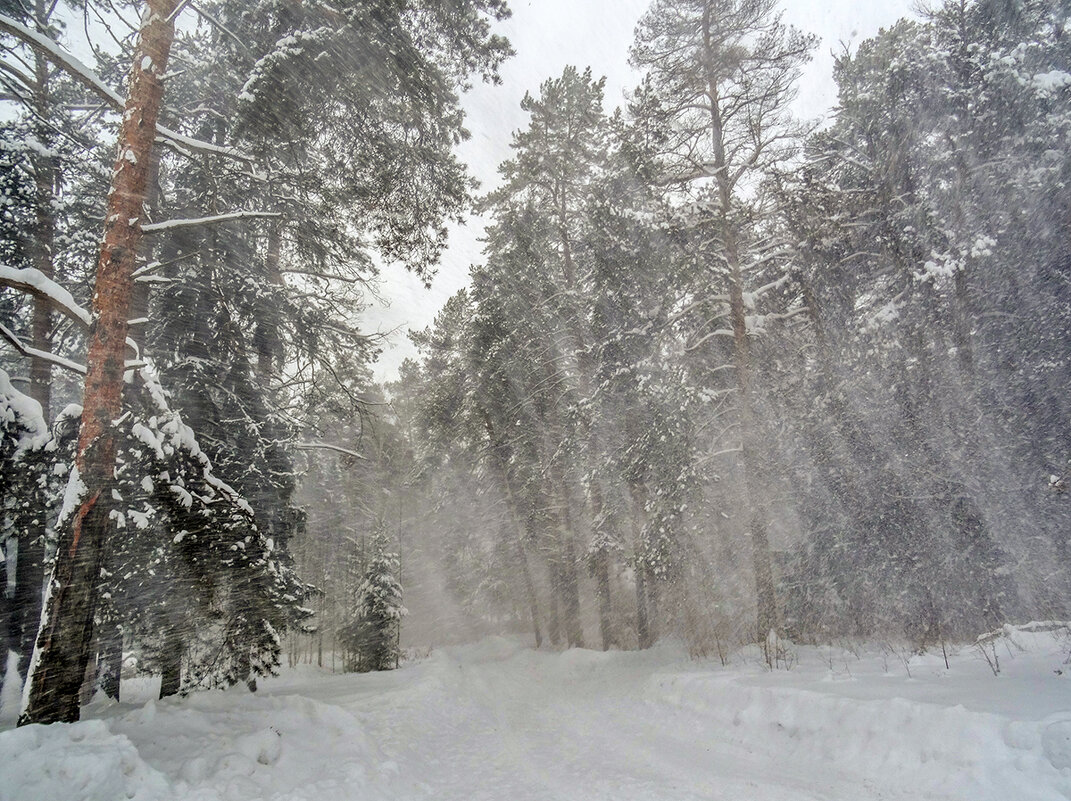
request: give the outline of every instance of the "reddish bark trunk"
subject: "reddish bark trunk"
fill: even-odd
[[[160,76],[165,73],[175,27],[170,17],[179,0],[149,0],[134,55],[129,92],[122,121],[93,299],[94,320],[89,343],[82,421],[75,464],[79,476],[85,487],[80,506],[62,533],[48,599],[31,670],[28,706],[19,723],[47,723],[79,719],[78,691],[91,651],[93,619],[104,556],[116,452],[116,438],[112,421],[121,415],[124,364],[135,267],[154,140],[164,89]]]

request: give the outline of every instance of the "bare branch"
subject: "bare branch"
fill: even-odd
[[[282,216],[279,212],[255,211],[240,211],[230,213],[199,218],[169,220],[157,223],[149,223],[142,226],[142,233],[153,233],[162,231],[216,224],[242,219],[261,218],[278,218]]]
[[[298,443],[293,446],[296,450],[329,450],[341,453],[354,458],[364,460],[367,458],[354,451],[338,446],[325,443]]]

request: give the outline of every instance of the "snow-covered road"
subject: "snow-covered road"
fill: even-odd
[[[973,801],[1024,801],[1071,798],[1071,683],[1049,665],[1061,665],[1063,645],[1031,635],[1041,650],[1006,655],[1003,675],[994,678],[977,655],[964,651],[949,670],[918,657],[898,674],[883,659],[804,651],[796,669],[771,673],[744,659],[727,668],[688,660],[671,646],[644,653],[536,653],[501,638],[440,652],[393,673],[336,676],[307,668],[266,683],[260,692],[203,693],[181,701],[94,708],[95,719],[74,725],[0,732],[0,799],[14,801],[142,799],[323,801],[410,800],[502,801],[671,799],[675,801],[969,799]]]
[[[779,759],[775,749],[736,744],[702,713],[650,702],[650,675],[664,653],[647,660],[575,650],[556,657],[511,651],[509,645],[500,641],[441,655],[439,664],[424,666],[434,677],[426,695],[383,693],[373,700],[355,703],[388,760],[399,766],[399,798],[487,801],[574,799],[668,799],[708,801],[715,799],[786,799],[897,798],[897,794],[862,793],[859,780],[832,769]]]

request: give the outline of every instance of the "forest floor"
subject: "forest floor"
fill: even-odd
[[[680,648],[669,644],[641,653],[587,651],[535,652],[503,638],[441,650],[390,673],[340,676],[305,666],[263,683],[255,695],[241,689],[165,701],[137,701],[138,685],[124,686],[124,704],[94,702],[80,724],[0,730],[0,799],[7,801],[98,801],[178,799],[185,801],[343,801],[432,799],[436,801],[653,800],[696,801],[967,799],[974,801],[1024,801],[1071,798],[1071,678],[1066,637],[1010,629],[994,643],[1001,673],[996,677],[977,646],[950,654],[912,655],[892,649],[791,648],[788,669],[765,671],[753,652],[735,653],[726,668],[717,661],[690,660]]]

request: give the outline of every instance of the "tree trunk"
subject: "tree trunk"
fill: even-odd
[[[725,123],[721,115],[719,80],[714,71],[716,45],[712,42],[710,17],[711,5],[704,5],[702,27],[705,54],[704,65],[709,107],[713,168],[719,203],[720,231],[729,278],[730,316],[734,341],[734,363],[739,395],[739,413],[742,444],[743,498],[744,507],[750,515],[748,530],[751,543],[756,586],[758,642],[764,643],[770,631],[776,631],[778,617],[771,556],[767,534],[767,511],[761,500],[762,494],[754,485],[759,458],[751,391],[751,365],[743,290],[743,281],[737,232],[733,218],[733,189],[724,138]]]
[[[554,647],[559,647],[562,641],[561,624],[559,614],[559,577],[554,560],[557,556],[553,554],[547,563],[551,587],[549,609],[548,632],[551,643]]]
[[[40,622],[43,598],[44,566],[45,510],[42,509],[32,524],[20,532],[15,563],[15,575],[16,581],[12,603],[12,615],[10,623],[11,645],[20,655],[18,666],[20,676],[26,677]]]
[[[162,676],[159,696],[161,699],[177,695],[181,689],[182,659],[184,648],[183,640],[179,632],[174,628],[169,628],[166,634],[161,659]]]
[[[550,479],[548,498],[556,507],[554,514],[557,530],[556,542],[558,553],[556,558],[559,590],[562,594],[562,613],[566,639],[570,647],[583,647],[583,640],[578,573],[579,567],[576,555],[576,537],[574,523],[570,508],[572,500],[565,469],[555,453],[564,439],[554,400],[545,403],[540,415],[544,427],[543,446],[540,459],[547,467]],[[544,360],[544,374],[549,384],[553,385],[557,368],[553,359]]]
[[[592,555],[594,576],[599,606],[599,619],[602,650],[606,651],[613,645],[617,644],[613,634],[612,607],[610,589],[610,555],[608,550],[604,547],[596,550]]]
[[[120,701],[120,692],[123,648],[123,638],[122,633],[117,624],[113,621],[105,624],[97,639],[98,664],[97,671],[97,683],[106,696],[116,701]]]
[[[278,342],[279,335],[275,311],[262,301],[254,336],[254,343],[257,354],[257,376],[266,382],[272,375],[274,359],[279,347]],[[265,265],[267,283],[272,286],[281,286],[283,282],[282,274],[280,268],[282,237],[282,223],[276,220],[269,224],[267,251]]]
[[[648,609],[646,585],[646,568],[638,562],[635,569],[636,606],[637,610],[636,624],[638,647],[642,650],[649,648],[652,644],[648,613]]]
[[[540,648],[542,644],[538,599],[530,570],[524,545],[525,531],[509,472],[509,462],[508,445],[497,438],[493,422],[489,414],[484,410],[483,415],[486,430],[491,442],[491,455],[493,467],[505,495],[507,513],[513,522],[516,532],[515,546],[517,551],[518,561],[528,600],[535,641],[535,648]]]
[[[6,592],[0,592],[0,671],[4,671],[0,677],[0,688],[12,678],[7,673],[9,651],[13,651],[17,649],[15,633],[13,601]],[[12,546],[13,538],[0,541],[0,587],[6,588],[8,584],[8,558],[9,550]]]
[[[602,529],[593,537],[592,568],[596,585],[596,594],[599,607],[600,634],[602,649],[607,650],[614,644],[612,599],[609,582],[611,553],[607,544],[617,542],[616,533],[606,530],[604,495],[597,470],[588,497],[591,507],[592,518]],[[583,401],[593,401],[592,387],[596,369],[589,349],[590,333],[580,310],[570,302],[568,329],[573,341],[577,367],[578,394]],[[565,186],[558,189],[561,200],[558,210],[559,220],[559,231],[562,247],[564,280],[571,299],[578,291],[576,270],[573,263],[571,240],[569,230]],[[582,424],[591,467],[594,468],[601,454],[598,432],[593,420],[585,417]]]
[[[542,644],[542,637],[538,601],[533,580],[531,574],[523,541],[517,540],[517,549],[519,566],[521,570],[529,605],[531,623],[533,628],[535,647],[540,648]]]
[[[80,505],[62,532],[31,672],[28,706],[19,723],[46,723],[78,720],[78,688],[90,655],[99,577],[104,561],[117,442],[112,421],[121,417],[123,380],[129,316],[149,168],[164,88],[160,75],[165,73],[175,27],[170,17],[179,0],[148,0],[140,34],[134,50],[130,89],[122,120],[93,299],[93,323],[88,350],[82,421],[72,482],[81,482]]]
[[[575,536],[572,517],[568,507],[569,499],[561,486],[560,502],[563,506],[559,513],[559,535],[561,583],[561,589],[563,597],[563,613],[566,638],[570,647],[584,647],[578,574],[578,563],[575,546]]]
[[[778,625],[776,594],[773,576],[772,559],[767,532],[767,511],[763,502],[761,490],[754,486],[758,462],[758,440],[750,391],[750,379],[751,367],[739,260],[734,247],[731,251],[727,248],[731,272],[730,311],[734,335],[734,357],[739,393],[739,404],[742,445],[742,460],[744,499],[744,507],[749,515],[748,531],[751,542],[757,606],[757,637],[759,643],[764,643],[771,632],[777,633]]]
[[[652,645],[659,640],[660,633],[659,624],[660,620],[659,613],[659,586],[657,578],[648,570],[645,584],[647,599],[649,639]]]
[[[638,646],[641,650],[649,648],[653,643],[651,624],[649,614],[647,580],[647,569],[643,559],[643,551],[641,514],[643,507],[640,499],[641,489],[630,484],[629,489],[630,523],[635,551],[635,560],[634,577],[636,593],[636,622]]]

